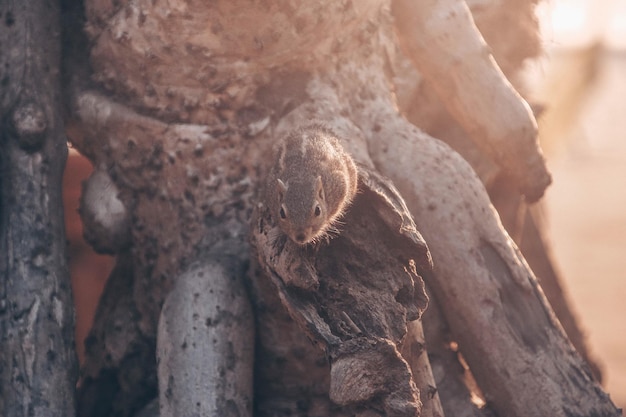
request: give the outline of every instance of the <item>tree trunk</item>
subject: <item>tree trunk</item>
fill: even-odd
[[[590,366],[596,379],[601,380],[600,368],[592,359],[585,344],[584,336],[577,323],[563,291],[541,229],[537,223],[540,206],[535,209],[530,208],[528,198],[519,192],[519,183],[509,173],[509,169],[480,150],[481,137],[476,140],[451,116],[443,102],[446,98],[440,98],[432,91],[434,87],[425,82],[421,82],[414,72],[407,70],[407,64],[400,54],[395,63],[396,69],[395,82],[405,88],[397,89],[400,107],[410,121],[432,136],[442,140],[463,156],[480,176],[500,217],[505,228],[519,247],[539,281],[556,315],[574,346]],[[522,69],[525,61],[535,58],[541,53],[538,22],[531,3],[507,0],[498,7],[485,8],[478,3],[469,2],[477,25],[493,53],[495,59],[505,74],[523,95],[525,88]],[[489,115],[494,112],[481,112]],[[503,113],[497,112],[500,117]]]
[[[617,410],[590,376],[561,331],[531,272],[500,224],[478,177],[462,157],[399,116],[388,76],[398,47],[387,0],[350,2],[273,0],[257,3],[145,0],[114,2],[90,0],[86,4],[94,85],[75,84],[72,142],[95,163],[96,171],[87,184],[81,213],[101,249],[118,254],[118,265],[106,289],[87,350],[79,394],[81,415],[133,415],[155,396],[159,373],[161,408],[171,415],[191,409],[249,415],[249,345],[255,328],[246,318],[247,300],[240,290],[246,282],[256,317],[254,414],[261,416],[417,415],[422,398],[424,415],[441,415],[432,376],[418,323],[406,323],[419,317],[424,306],[419,274],[424,276],[452,333],[487,399],[497,414],[515,416],[617,415]],[[510,167],[518,187],[532,199],[539,197],[550,180],[536,142],[534,118],[492,59],[463,1],[420,2],[421,17],[447,15],[455,24],[432,20],[415,25],[400,19],[398,28],[416,64],[454,114],[500,165]],[[345,218],[343,232],[329,242],[299,250],[267,242],[276,233],[263,189],[270,169],[272,146],[290,131],[314,120],[333,129],[360,168],[361,191]],[[198,322],[220,338],[204,352],[186,348],[184,339],[206,343],[206,333],[196,332]],[[471,45],[466,60],[450,60],[442,39],[451,39],[456,53]],[[414,19],[417,3],[393,2],[395,13]],[[479,413],[465,397],[449,409],[472,415]],[[423,231],[432,251],[434,270],[425,267],[427,256],[418,231]],[[253,235],[260,265],[250,264],[249,235]],[[459,385],[443,385],[442,398],[452,398]],[[241,337],[225,342],[225,329],[233,329]],[[456,365],[451,359],[439,362],[446,372]],[[437,82],[438,74],[446,72],[448,83]],[[214,289],[196,297],[196,288]],[[156,371],[155,350],[163,361]],[[483,95],[485,82],[495,94]],[[232,294],[231,304],[217,295]],[[216,280],[207,286],[201,278]]]
[[[471,169],[449,159],[457,158],[430,141],[404,120],[396,119],[397,124],[389,123],[390,117],[371,121],[382,127],[373,137],[380,142],[399,137],[412,138],[402,145],[386,147],[385,156],[377,160],[382,172],[392,178],[407,201],[432,252],[435,269],[433,276],[424,277],[440,304],[460,349],[485,396],[498,414],[527,416],[620,415],[618,411],[601,389],[567,339],[546,300],[531,271],[512,241],[504,234],[484,189],[470,184]],[[432,189],[453,191],[433,194]],[[583,404],[578,401],[581,396],[587,399]],[[459,246],[452,251],[451,242]],[[416,176],[423,179],[418,182],[413,180]],[[407,155],[420,155],[409,159]],[[461,189],[455,184],[465,184]],[[431,172],[439,172],[435,178]]]
[[[54,1],[39,0],[28,2],[8,0],[0,4],[0,76],[2,92],[0,104],[1,127],[0,144],[0,416],[74,416],[74,395],[77,372],[73,332],[73,307],[66,259],[61,184],[67,150],[61,114],[62,105],[59,74],[60,54],[59,5]]]
[[[267,204],[258,205],[253,235],[259,261],[278,291],[281,301],[293,319],[326,353],[330,362],[329,396],[332,401],[343,406],[344,412],[360,414],[369,409],[369,415],[408,416],[442,416],[441,405],[435,391],[434,378],[425,354],[423,334],[418,320],[426,307],[427,299],[420,273],[431,270],[432,266],[427,247],[412,221],[410,214],[393,185],[364,166],[359,166],[359,193],[343,221],[341,234],[323,245],[303,248],[294,244],[284,236],[279,237],[277,213],[273,213]],[[408,320],[412,323],[411,334],[404,345]]]
[[[585,338],[572,309],[552,258],[550,249],[546,243],[544,228],[542,221],[541,211],[543,207],[540,203],[537,207],[529,207],[520,194],[511,191],[510,186],[506,178],[502,178],[494,182],[489,190],[492,202],[499,213],[505,228],[515,241],[537,278],[556,316],[573,345],[590,367],[594,376],[598,381],[602,381],[602,373],[600,367],[591,355],[587,346]]]
[[[254,333],[249,330],[253,327],[252,312],[240,277],[245,273],[242,263],[221,253],[216,257],[209,257],[203,260],[203,264],[195,265],[180,277],[164,303],[159,325],[157,354],[161,417],[172,417],[198,415],[221,416],[251,415],[253,403],[252,376],[254,356]]]

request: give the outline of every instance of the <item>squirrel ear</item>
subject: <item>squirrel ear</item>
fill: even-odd
[[[316,180],[316,193],[320,201],[325,201],[325,197],[323,185],[321,177],[322,176],[318,176]]]
[[[285,194],[287,190],[287,186],[281,179],[277,179],[277,183],[279,192],[281,195],[281,196]]]

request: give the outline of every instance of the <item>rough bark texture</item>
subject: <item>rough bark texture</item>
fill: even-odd
[[[298,246],[278,231],[277,220],[266,205],[259,206],[253,240],[259,253],[259,260],[279,292],[279,297],[291,316],[328,355],[331,364],[329,391],[331,400],[360,415],[366,410],[372,415],[404,416],[418,415],[421,409],[420,394],[413,379],[416,375],[432,376],[430,369],[412,375],[408,365],[399,352],[400,344],[407,332],[406,322],[419,319],[427,304],[423,283],[416,271],[430,270],[432,266],[426,245],[414,226],[406,206],[392,184],[360,166],[359,193],[348,213],[344,216],[341,234],[326,244],[304,247]]]
[[[227,250],[238,261],[232,271],[212,275],[216,279],[243,279],[240,272],[250,256],[247,240],[251,212],[264,202],[258,192],[267,176],[271,145],[287,131],[316,119],[335,130],[354,159],[376,177],[379,171],[393,180],[431,248],[436,270],[425,274],[451,331],[489,403],[501,416],[617,415],[617,411],[591,377],[554,320],[532,273],[501,226],[478,177],[460,156],[400,117],[388,79],[397,49],[388,2],[379,0],[353,2],[276,0],[248,3],[169,0],[108,1],[96,0],[86,2],[95,86],[75,90],[73,143],[110,177],[130,218],[130,248],[117,248],[120,265],[104,296],[87,355],[81,390],[81,415],[93,415],[99,404],[117,404],[100,415],[130,415],[144,406],[156,389],[155,337],[162,304],[185,270],[208,255]],[[336,288],[334,279],[345,266],[329,251],[336,245],[352,260],[355,242],[365,242],[369,226],[379,226],[370,239],[384,239],[387,264],[394,272],[416,253],[399,246],[406,238],[389,236],[384,230],[398,230],[397,215],[390,219],[373,202],[388,199],[396,192],[372,200],[365,188],[348,214],[343,234],[321,247],[312,267],[309,254],[284,250],[276,256],[288,271],[268,277],[253,268],[249,276],[257,329],[255,367],[255,416],[415,415],[418,385],[422,398],[436,398],[428,386],[432,379],[418,350],[400,357],[407,320],[419,315],[408,284],[411,270],[377,281],[357,282],[361,274],[344,274],[356,288],[377,289],[381,314],[350,303],[350,288]],[[492,143],[494,163],[513,152],[522,140],[523,163],[514,170],[522,188],[534,199],[546,185],[545,168],[535,142],[532,115],[502,75],[491,79],[492,88],[504,91],[520,136],[508,143],[497,132]],[[483,44],[465,9],[461,26],[424,25],[402,35],[409,38],[421,29],[424,39],[459,36],[459,43]],[[459,78],[460,66],[451,64],[444,52],[425,50],[423,58],[442,59],[431,66]],[[466,61],[492,75],[499,70],[481,47]],[[489,130],[491,113],[465,113],[461,105],[454,115]],[[468,91],[433,90],[447,98],[483,94],[478,84],[453,84]],[[379,268],[366,258],[350,265],[356,271]],[[425,1],[421,7],[450,7],[461,3],[441,0],[437,5]],[[306,340],[305,332],[327,349],[331,370],[323,351]],[[367,255],[376,260],[385,250],[365,246]],[[249,374],[240,373],[232,380],[244,387]],[[243,310],[239,302],[225,307],[234,315]],[[406,346],[419,346],[419,328],[410,330],[418,342],[408,341]],[[372,364],[386,367],[387,375],[372,372]],[[393,375],[397,392],[391,392],[385,382]],[[381,218],[383,223],[363,224],[361,218]],[[405,207],[400,197],[391,198],[388,205]],[[468,401],[460,403],[469,414],[476,411]],[[438,415],[435,405],[422,411]],[[364,384],[352,383],[367,373]],[[318,278],[310,268],[325,272]],[[166,317],[172,323],[185,317]]]
[[[318,85],[312,101],[325,104],[309,106],[324,114],[348,114],[369,138],[369,152],[378,169],[390,177],[399,188],[426,239],[436,244],[431,248],[436,271],[427,281],[441,304],[446,306],[444,313],[465,357],[488,401],[498,413],[509,415],[567,415],[573,412],[572,403],[580,415],[607,414],[617,415],[617,411],[586,370],[586,366],[575,353],[552,314],[530,270],[507,235],[502,233],[501,226],[484,189],[467,163],[445,146],[429,137],[395,113],[391,102],[382,105],[382,96],[370,92],[384,88],[385,80],[371,74],[366,78],[350,63],[346,63],[344,80],[335,72],[332,78],[341,89],[356,82],[364,99],[359,106],[350,106],[338,98],[350,96],[342,89],[337,93]],[[531,376],[536,391],[527,387],[529,381],[517,375]],[[585,404],[578,404],[579,395],[587,397]],[[530,327],[523,318],[533,317]],[[554,364],[551,369],[546,363]]]
[[[441,310],[435,298],[431,296],[428,309],[423,317],[425,337],[428,343],[428,357],[433,370],[436,386],[440,396],[445,416],[474,417],[494,417],[495,414],[489,405],[480,400],[480,393],[475,384],[468,383],[469,371],[466,364],[460,360],[458,346],[453,340],[453,335]]]
[[[519,247],[521,251],[537,278],[555,314],[573,345],[590,367],[594,376],[598,381],[602,381],[602,372],[600,366],[590,354],[584,335],[573,312],[560,278],[554,265],[550,249],[546,243],[542,221],[541,206],[529,207],[520,194],[512,191],[505,176],[495,181],[489,189],[490,197],[502,220],[503,225]]]
[[[450,114],[439,97],[435,93],[432,86],[420,79],[400,53],[394,63],[395,73],[396,93],[400,107],[410,121],[432,136],[444,141],[463,156],[477,173],[489,191],[490,197],[502,220],[503,225],[519,247],[538,279],[556,315],[574,346],[591,367],[595,377],[601,381],[600,368],[589,355],[584,336],[578,325],[563,291],[541,228],[536,225],[541,222],[539,212],[541,207],[530,209],[528,201],[519,191],[517,181],[508,174],[506,168],[499,167],[490,155],[481,151],[473,137],[466,132]],[[499,66],[518,91],[524,94],[523,67],[525,61],[535,58],[541,53],[538,22],[534,12],[534,2],[522,2],[514,0],[500,2],[499,7],[487,7],[480,1],[467,1],[477,26],[484,37]]]
[[[436,379],[427,350],[427,346],[422,321],[415,320],[407,324],[407,334],[402,343],[401,354],[410,365],[413,378],[420,393],[420,399],[422,403],[421,415],[425,416],[444,417],[444,410],[441,398],[440,392],[437,386]]]
[[[73,308],[68,270],[66,265],[61,182],[67,151],[62,121],[59,68],[60,60],[59,5],[54,1],[37,1],[25,2],[8,0],[0,3],[0,119],[0,386],[0,416],[74,416],[74,396],[77,366],[74,348],[73,325]]]
[[[166,299],[161,315],[157,340],[157,354],[161,417],[191,416],[195,415],[232,417],[246,415],[251,415],[253,402],[252,377],[254,354],[254,336],[250,329],[253,325],[252,314],[241,278],[245,273],[242,263],[221,253],[218,258],[208,255],[202,264],[194,265],[177,280],[175,286]],[[239,310],[232,309],[231,305],[235,305]]]
[[[458,157],[426,137],[405,121],[397,117],[395,127],[390,116],[373,122],[382,127],[374,136],[377,141],[370,149],[381,157],[375,160],[381,171],[394,180],[415,216],[419,228],[429,243],[435,265],[434,277],[425,277],[439,302],[462,352],[487,400],[500,415],[619,415],[616,409],[591,376],[586,365],[575,352],[555,318],[531,271],[510,239],[503,233],[495,212],[488,202],[485,190],[467,180],[471,168],[453,160]],[[404,137],[405,143],[382,148],[382,139]],[[444,193],[431,193],[435,189],[450,189],[457,193],[457,197]],[[582,395],[587,399],[583,404],[578,400]],[[430,172],[440,173],[435,179]],[[416,174],[422,181],[414,181]],[[420,155],[410,159],[407,155]],[[459,193],[464,197],[456,200]]]

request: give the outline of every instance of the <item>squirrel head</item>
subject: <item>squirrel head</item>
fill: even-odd
[[[279,200],[277,217],[280,227],[287,236],[297,244],[304,245],[314,241],[323,234],[327,223],[327,207],[323,184],[321,176],[307,180],[291,179],[286,183],[278,178],[277,183]]]

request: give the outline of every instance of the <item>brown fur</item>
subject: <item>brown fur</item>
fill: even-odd
[[[276,149],[275,162],[268,179],[267,190],[267,203],[271,210],[272,216],[286,235],[296,243],[302,245],[314,242],[336,230],[337,221],[352,201],[357,189],[357,173],[355,164],[349,154],[345,151],[334,133],[321,125],[315,124],[293,131],[281,140]]]

